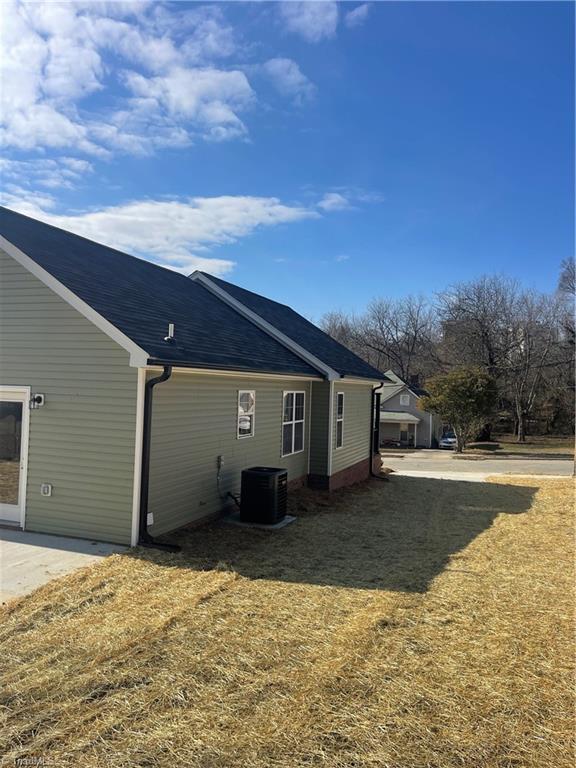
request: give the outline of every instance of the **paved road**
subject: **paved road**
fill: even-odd
[[[416,452],[382,451],[383,466],[392,469],[399,474],[415,476],[457,479],[465,475],[467,480],[483,480],[488,476],[500,474],[512,475],[572,476],[574,464],[572,459],[545,458],[509,457],[496,458],[492,457],[467,459],[463,458],[456,458],[452,452],[436,450],[421,450]]]
[[[126,551],[125,547],[100,542],[27,532],[2,527],[0,531],[0,602],[5,602],[15,597],[26,594],[54,578],[86,565],[90,564],[112,553]]]

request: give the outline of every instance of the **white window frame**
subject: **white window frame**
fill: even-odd
[[[282,397],[281,439],[281,457],[289,456],[304,452],[305,448],[305,431],[306,409],[306,392],[303,390],[288,390],[283,392]],[[292,450],[289,452],[284,452],[284,427],[289,424],[292,424]],[[286,395],[293,394],[293,419],[285,422],[284,418],[285,404]],[[302,422],[302,448],[296,451],[294,450],[295,434],[295,425]],[[296,395],[302,394],[303,398],[303,415],[302,419],[296,419]]]
[[[237,407],[237,439],[245,439],[254,437],[255,433],[255,421],[256,391],[243,389],[244,390],[238,390]],[[252,413],[244,414],[252,417],[251,423],[252,425],[252,429],[250,434],[240,434],[240,397],[245,394],[250,394],[253,399]]]
[[[408,393],[402,393],[400,396],[400,405],[409,406],[410,404],[410,394]]]
[[[335,446],[335,450],[342,449],[344,442],[344,423],[345,401],[345,392],[336,392],[336,407]],[[341,441],[338,445],[338,425],[340,422],[342,426],[341,429]],[[342,411],[340,416],[339,414],[339,400],[342,396]]]

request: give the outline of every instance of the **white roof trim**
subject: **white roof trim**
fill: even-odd
[[[0,247],[18,263],[37,278],[61,298],[91,322],[104,333],[128,352],[130,356],[130,365],[134,367],[141,367],[146,366],[149,356],[147,352],[140,347],[127,336],[53,276],[30,257],[0,234]]]
[[[234,309],[240,314],[313,367],[322,372],[329,381],[340,379],[340,374],[307,350],[302,347],[250,309],[233,297],[203,274],[197,271],[190,275],[190,279],[198,282],[208,290]]]
[[[390,384],[384,383],[382,388],[381,403],[385,402],[400,393],[404,390],[408,391],[414,398],[418,399],[422,396],[417,395],[408,385],[404,383],[398,384]],[[387,394],[386,393],[386,388],[394,389]]]
[[[341,382],[343,385],[348,384],[348,385],[352,384],[365,385],[363,386],[370,385],[374,388],[376,384],[378,390],[382,385],[382,379],[376,378],[370,378],[352,377],[348,375],[343,375],[341,378]]]
[[[380,421],[394,423],[398,422],[403,423],[418,423],[422,420],[411,413],[403,412],[381,411],[380,414]]]

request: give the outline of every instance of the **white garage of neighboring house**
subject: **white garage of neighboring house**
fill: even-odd
[[[331,490],[363,479],[379,468],[377,389],[386,377],[288,307],[199,271],[188,277],[3,208],[0,212],[0,520],[30,530],[134,545],[220,513],[232,494],[239,493],[242,470],[259,464],[286,469],[289,483]]]
[[[415,385],[408,385],[390,369],[385,374],[387,381],[383,382],[380,398],[380,445],[383,447],[389,444],[399,443],[402,447],[419,447],[430,448],[437,447],[438,441],[442,434],[442,420],[436,415],[421,409],[420,404],[420,398],[428,393]]]

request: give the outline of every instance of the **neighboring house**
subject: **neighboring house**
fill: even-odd
[[[292,487],[307,482],[315,488],[333,489],[369,476],[372,465],[379,467],[375,389],[385,377],[290,308],[198,271],[189,277],[117,251],[14,212],[0,208],[0,508],[0,519],[30,530],[133,544],[220,513],[230,502],[229,493],[238,494],[242,469],[256,465],[286,467]]]
[[[398,442],[403,446],[425,447],[426,448],[437,447],[437,442],[442,433],[442,421],[437,415],[421,410],[419,403],[422,396],[427,394],[425,390],[407,384],[391,370],[387,370],[384,375],[389,380],[382,385],[380,400],[380,444],[384,445],[388,442]]]

